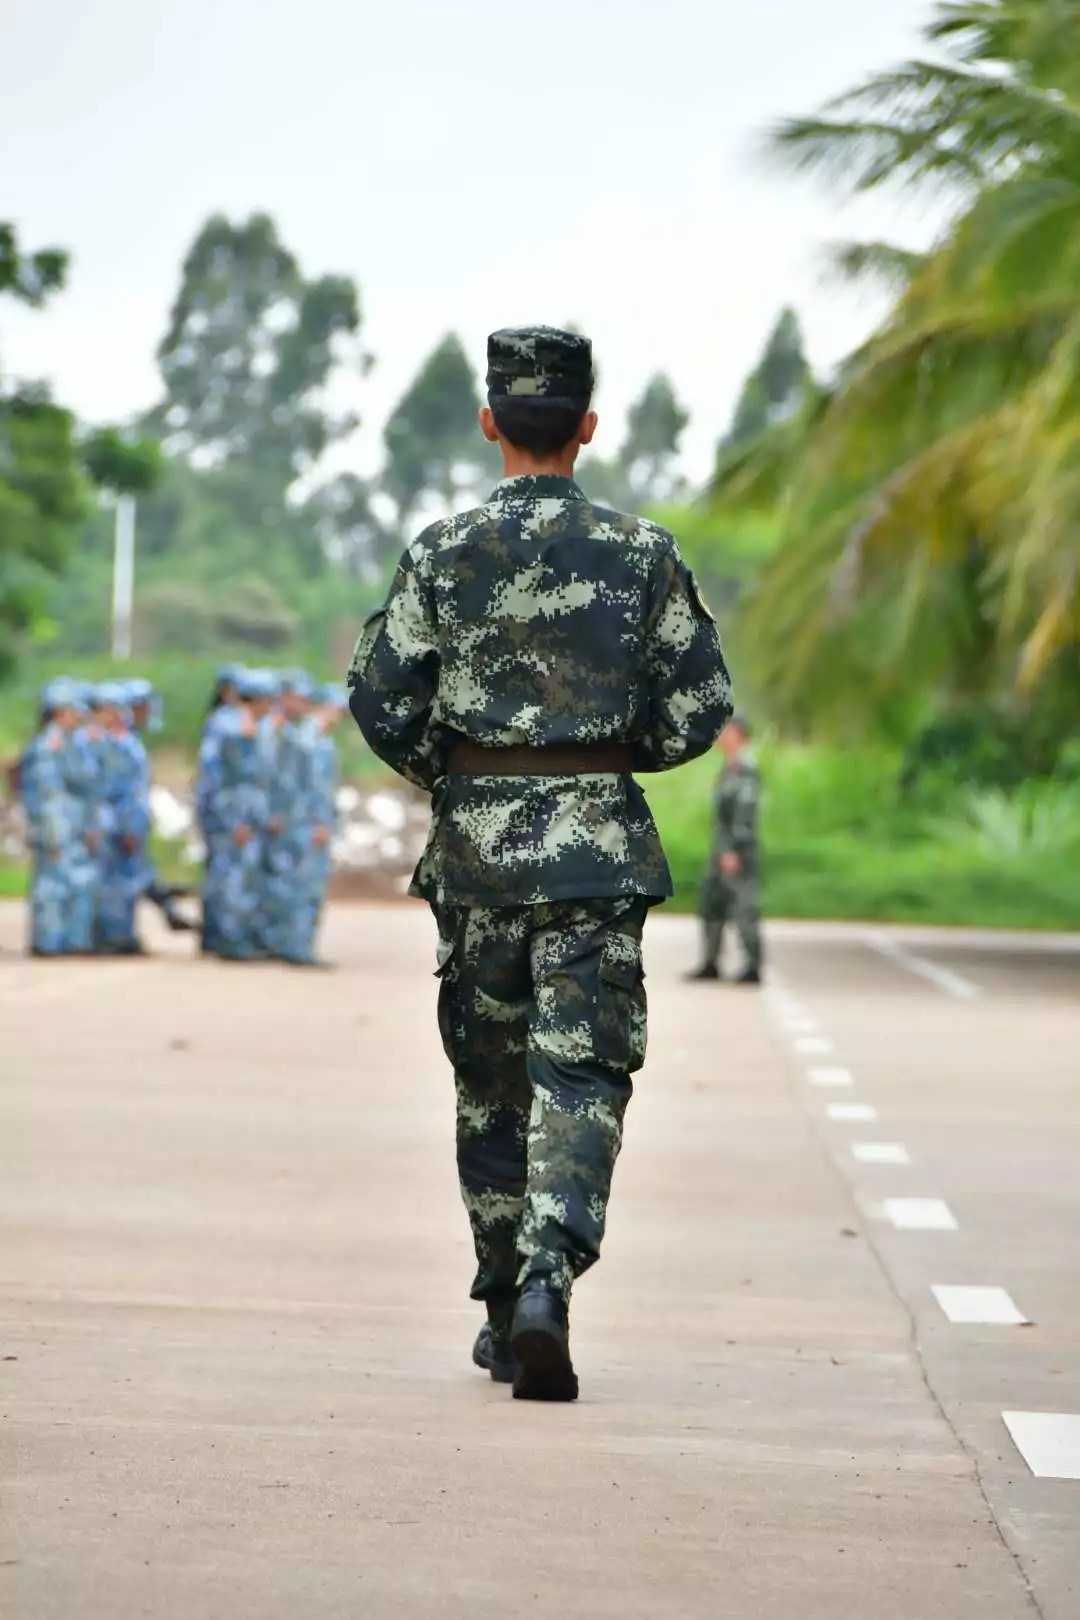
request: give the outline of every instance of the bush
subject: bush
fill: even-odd
[[[145,588],[138,599],[134,630],[136,654],[141,658],[168,651],[183,651],[189,654],[208,654],[214,645],[214,604],[205,591],[193,583],[173,581]]]
[[[297,631],[298,617],[286,604],[277,590],[267,580],[252,575],[238,580],[213,614],[213,624],[218,637],[227,642],[234,641],[269,654],[291,645]]]
[[[900,754],[766,743],[758,749],[763,776],[762,853],[763,906],[768,915],[1026,927],[1076,928],[1080,920],[1080,792],[1070,784],[1031,781],[1011,795],[946,790],[940,779],[926,781],[917,794],[900,792]],[[694,909],[710,843],[713,787],[721,761],[709,757],[679,771],[642,779],[671,862],[678,908]]]

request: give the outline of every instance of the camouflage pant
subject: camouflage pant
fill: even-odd
[[[204,886],[204,947],[222,957],[237,960],[262,959],[266,954],[262,938],[261,911],[263,892],[264,838],[259,834],[254,834],[244,846],[238,846],[230,833],[218,833],[210,840]]]
[[[117,838],[106,840],[101,857],[95,937],[97,945],[112,946],[132,943],[135,936],[135,917],[137,900],[153,879],[154,869],[142,850],[126,851],[122,849]]]
[[[97,867],[81,844],[58,855],[44,851],[35,852],[34,869],[30,896],[30,946],[35,952],[51,955],[89,953],[93,944]]]
[[[648,901],[631,897],[553,902],[506,908],[439,907],[440,1031],[457,1080],[457,1166],[479,1265],[471,1296],[490,1302],[511,1301],[528,1278],[542,1278],[567,1299],[574,1280],[598,1259],[614,1163],[621,1145],[623,1115],[632,1091],[630,1076],[645,1059],[646,1005],[641,958],[641,937]]]
[[[314,942],[313,914],[310,899],[312,859],[311,827],[305,826],[267,839],[260,924],[262,942],[267,956],[288,961],[306,961],[312,957]]]
[[[736,927],[747,969],[760,969],[762,953],[760,927],[759,881],[756,869],[749,869],[731,878],[712,875],[706,881],[702,890],[700,910],[703,926],[703,960],[706,965],[720,966],[724,929],[730,923]]]

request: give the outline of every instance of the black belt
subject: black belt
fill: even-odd
[[[463,738],[452,747],[446,768],[450,774],[546,776],[629,773],[632,769],[631,751],[628,745],[619,743],[571,743],[541,747],[526,746],[488,747]]]

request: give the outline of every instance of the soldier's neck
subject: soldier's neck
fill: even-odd
[[[504,463],[504,477],[509,478],[524,476],[558,476],[572,479],[580,445],[575,441],[553,456],[537,457],[502,440],[500,444]]]

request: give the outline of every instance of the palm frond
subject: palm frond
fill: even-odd
[[[846,282],[876,281],[896,292],[904,290],[910,283],[913,276],[926,263],[926,255],[882,241],[859,242],[852,241],[831,244],[826,248],[827,262],[834,276]]]

